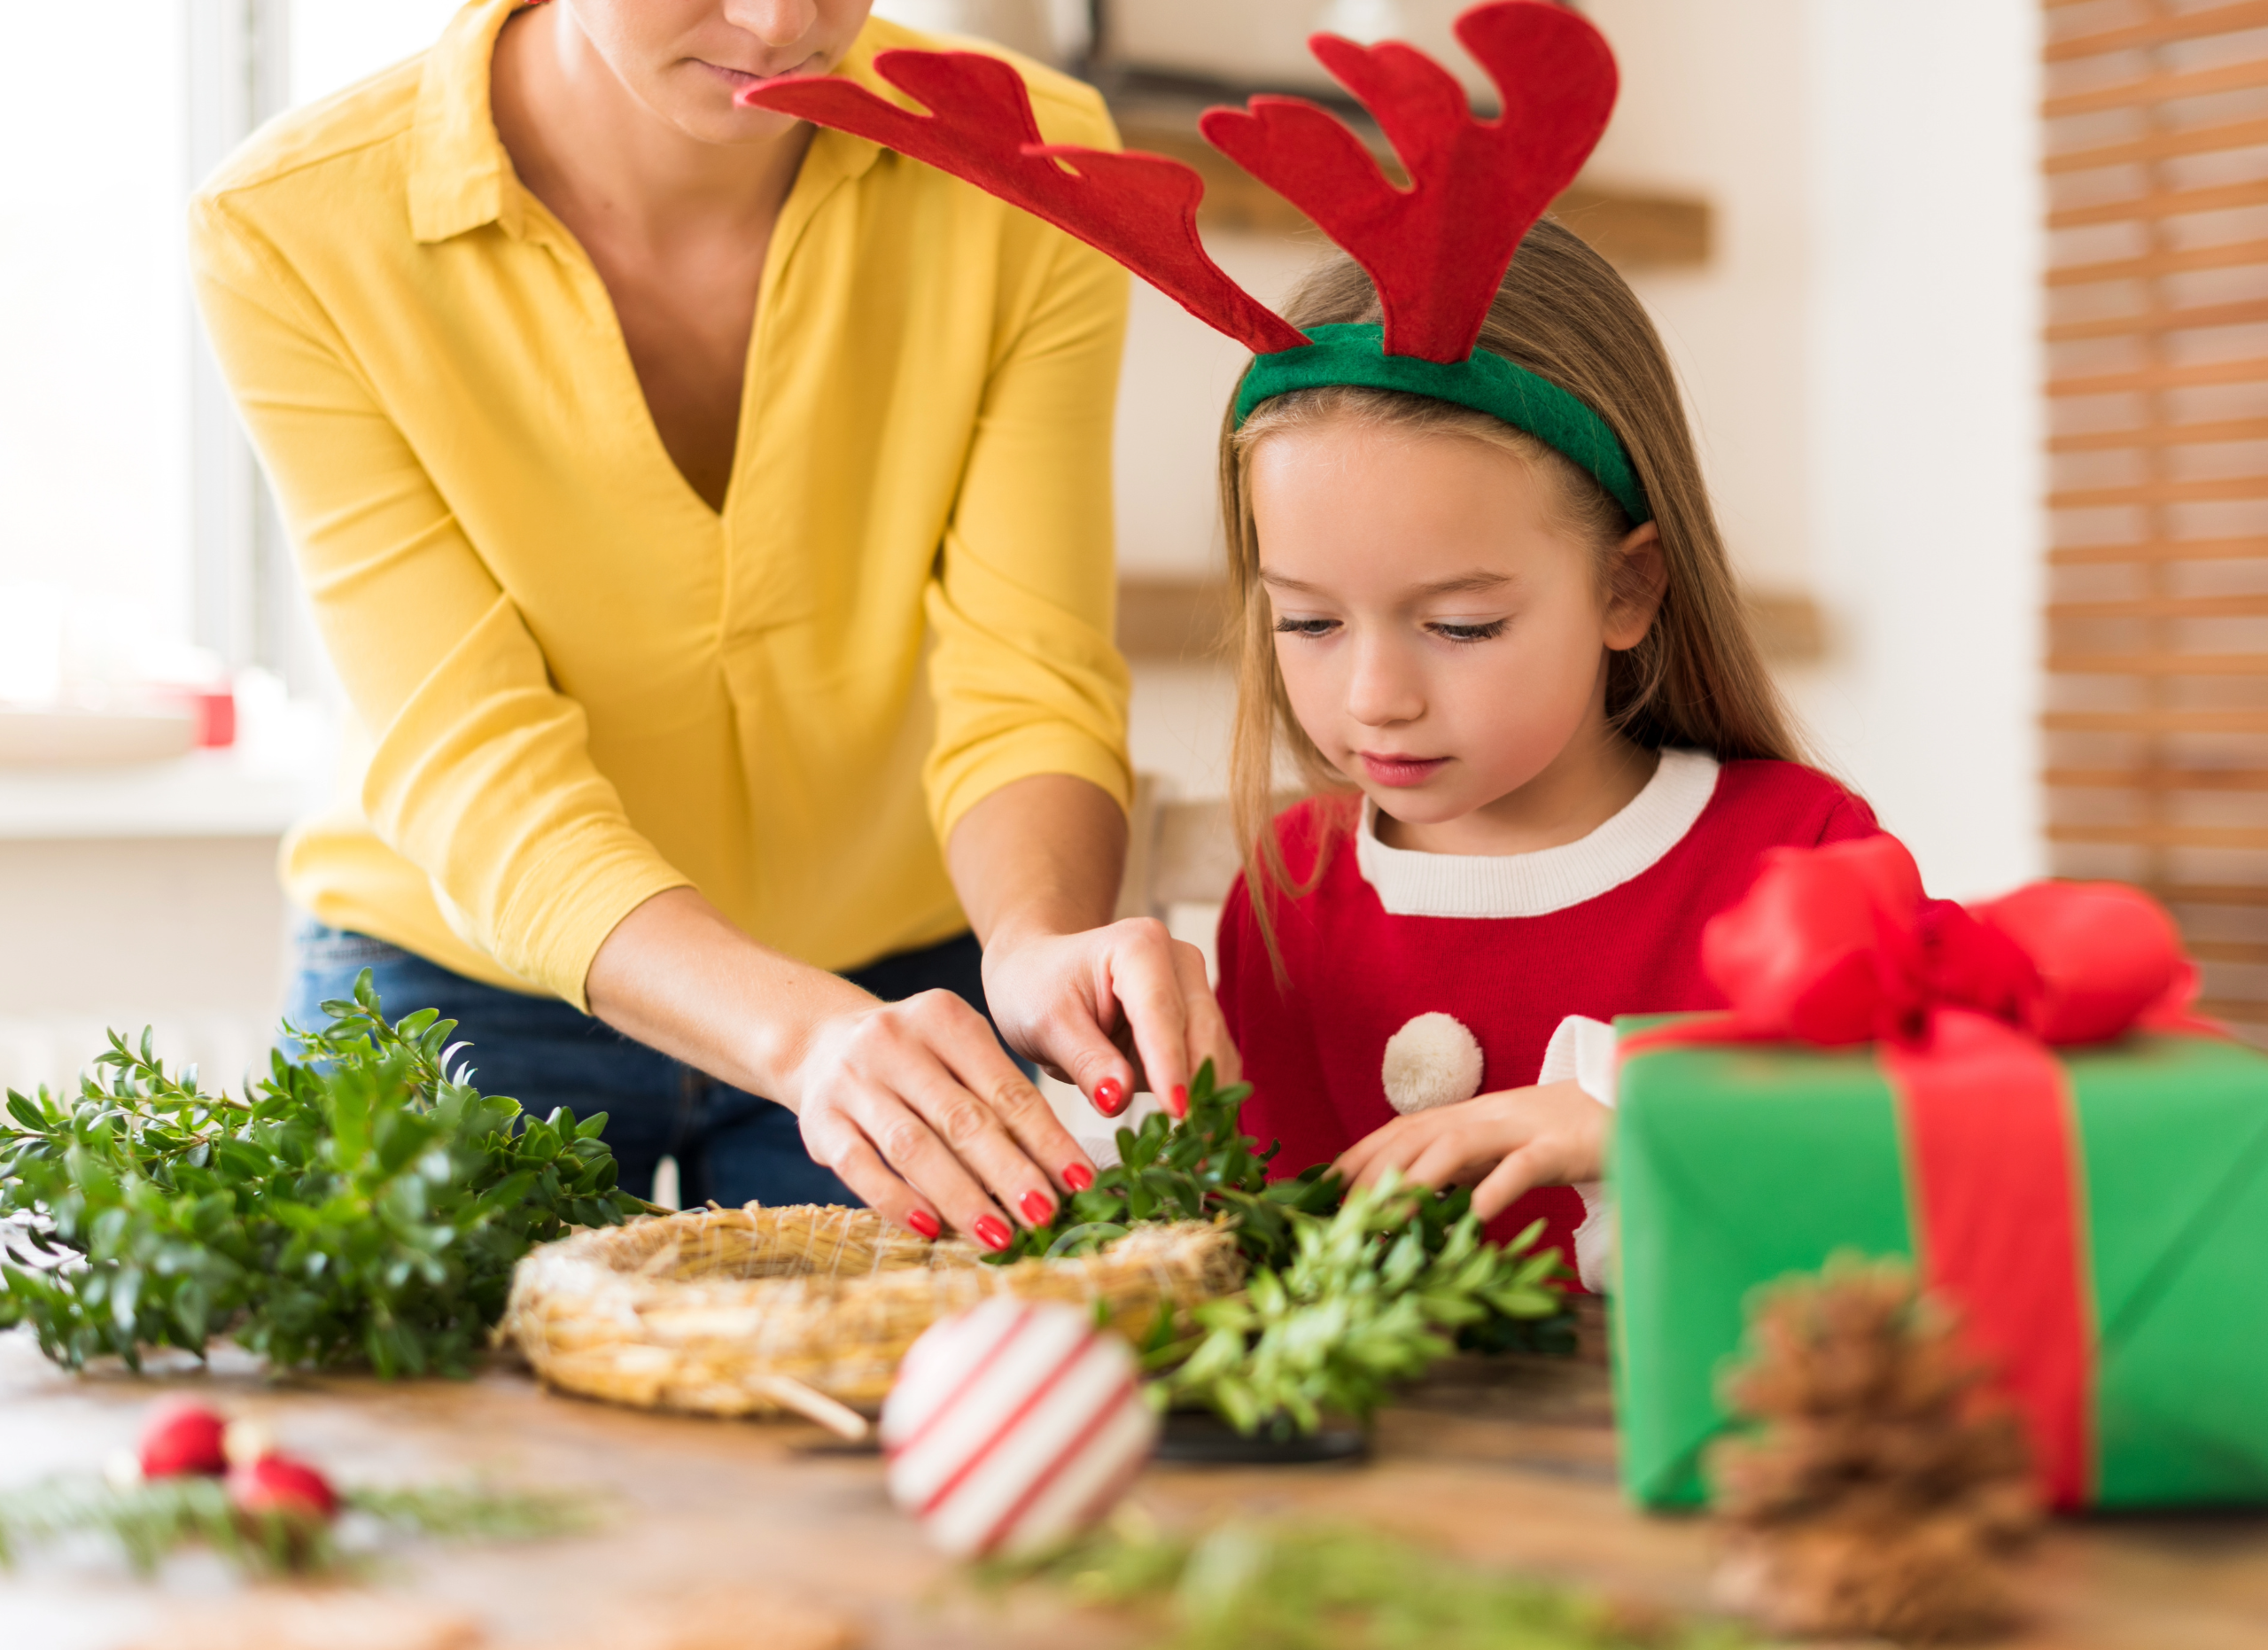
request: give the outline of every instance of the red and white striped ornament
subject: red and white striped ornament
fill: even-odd
[[[1122,1339],[1095,1328],[1091,1313],[1070,1306],[998,1296],[930,1327],[910,1350],[882,1412],[881,1429],[893,1500],[920,1520],[933,1544],[956,1557],[1026,1553],[1045,1548],[1090,1526],[1110,1510],[1145,1464],[1157,1435],[1157,1419],[1138,1389],[1137,1361]]]

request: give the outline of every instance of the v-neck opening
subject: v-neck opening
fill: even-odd
[[[579,237],[522,179],[494,122],[492,102],[488,123],[507,189],[517,191],[523,219],[571,251],[603,300],[618,363],[626,376],[653,448],[693,505],[720,529],[729,523],[757,408],[757,370],[771,295],[797,241],[835,186],[863,172],[860,158],[870,163],[880,146],[823,128],[815,128],[775,219],[759,278],[748,342],[742,357],[732,449],[726,487],[718,504],[711,505],[692,481],[668,447],[630,347],[615,297]],[[487,77],[492,101],[494,51],[509,13],[490,37]],[[813,162],[824,155],[826,176],[814,177]]]

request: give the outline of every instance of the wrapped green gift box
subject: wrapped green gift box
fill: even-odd
[[[1635,1500],[1661,1508],[1703,1501],[1702,1452],[1727,1421],[1716,1397],[1719,1374],[1741,1345],[1750,1291],[1791,1273],[1815,1271],[1837,1249],[1920,1257],[1911,1130],[1875,1048],[1753,1044],[1649,1047],[1623,1060],[1610,1175],[1617,1203],[1619,1279],[1612,1292],[1623,1481]],[[2075,1136],[2079,1294],[2086,1350],[2087,1501],[2105,1508],[2268,1501],[2268,1055],[2213,1036],[2136,1034],[2109,1043],[2058,1049]],[[1618,1021],[1624,1036],[1665,1021]]]

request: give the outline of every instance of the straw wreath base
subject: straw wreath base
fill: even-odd
[[[967,1241],[923,1242],[865,1210],[833,1206],[751,1206],[692,1212],[584,1232],[532,1251],[518,1264],[499,1338],[515,1343],[544,1381],[564,1390],[637,1406],[736,1417],[791,1409],[827,1419],[807,1393],[871,1411],[882,1401],[907,1349],[930,1324],[996,1294],[1086,1304],[1107,1303],[1112,1325],[1137,1340],[1153,1325],[1162,1301],[1184,1308],[1239,1287],[1242,1261],[1226,1228],[1199,1222],[1137,1228],[1095,1256],[990,1266]]]

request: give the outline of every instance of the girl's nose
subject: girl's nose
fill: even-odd
[[[1425,698],[1418,673],[1395,647],[1382,640],[1360,640],[1354,650],[1353,670],[1347,689],[1347,712],[1357,722],[1367,727],[1381,727],[1414,721],[1425,712]]]
[[[793,45],[811,34],[818,20],[819,6],[816,0],[726,0],[724,10],[726,20],[757,36],[766,47],[780,48]]]

